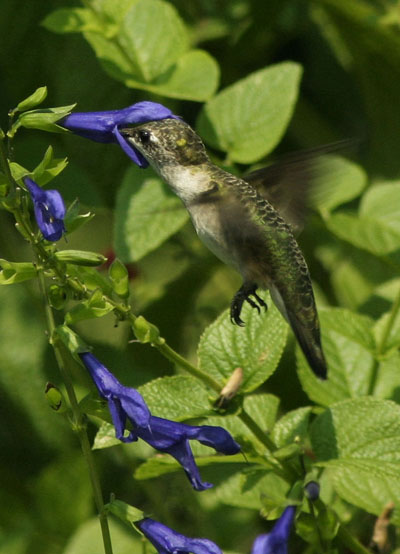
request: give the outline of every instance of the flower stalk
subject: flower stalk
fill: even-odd
[[[76,432],[78,436],[83,454],[87,464],[93,492],[94,498],[99,516],[105,554],[113,554],[112,546],[106,511],[104,505],[100,483],[84,422],[84,417],[79,407],[75,392],[60,345],[55,333],[55,325],[54,316],[49,301],[42,267],[38,264],[38,277],[40,290],[43,296],[49,341],[54,350],[56,360],[65,385],[73,416],[73,428]]]

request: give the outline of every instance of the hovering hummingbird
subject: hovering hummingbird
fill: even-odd
[[[269,289],[272,298],[281,313],[290,325],[313,372],[321,379],[327,379],[327,367],[321,345],[319,321],[308,268],[294,236],[294,229],[257,189],[261,181],[274,185],[274,176],[276,165],[266,169],[268,173],[257,171],[242,179],[223,170],[212,163],[200,138],[187,123],[177,119],[164,119],[143,124],[133,128],[121,129],[121,133],[133,147],[139,150],[160,176],[180,198],[188,211],[199,237],[210,250],[225,263],[235,268],[242,275],[243,283],[231,302],[230,315],[232,322],[240,326],[245,325],[240,316],[244,301],[260,312],[260,307],[267,309],[267,305],[257,293],[258,288]],[[280,206],[283,213],[292,211],[289,203]],[[271,196],[275,192],[272,185]]]

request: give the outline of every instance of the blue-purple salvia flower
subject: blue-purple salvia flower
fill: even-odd
[[[136,429],[148,427],[150,418],[150,412],[141,395],[137,390],[123,386],[112,374],[94,355],[89,352],[79,353],[79,355],[89,372],[101,396],[107,400],[109,409],[116,432],[116,437],[120,440],[126,442],[137,440],[136,433],[130,432],[128,436],[124,437],[125,426],[128,419]]]
[[[155,547],[159,554],[222,554],[221,549],[215,543],[210,540],[201,538],[189,538],[150,518],[146,518],[136,523],[135,524]]]
[[[44,190],[34,181],[26,176],[23,180],[31,196],[33,202],[35,218],[39,228],[45,238],[49,241],[55,241],[59,240],[65,231],[64,220],[66,209],[61,194],[56,190]]]
[[[157,417],[151,415],[149,410],[139,392],[132,388],[125,387],[97,360],[93,354],[88,352],[78,354],[89,371],[99,391],[100,395],[107,399],[112,418],[116,431],[116,437],[123,442],[132,442],[140,438],[157,450],[170,454],[181,464],[193,487],[197,490],[204,490],[211,487],[211,484],[202,481],[192,453],[189,441],[196,440],[205,445],[213,448],[218,452],[228,455],[237,454],[240,450],[240,446],[224,428],[216,426],[193,426]],[[133,427],[128,436],[124,436],[126,420],[129,420]]]
[[[122,109],[97,112],[82,112],[72,113],[56,123],[79,135],[97,142],[106,143],[118,143],[124,151],[131,159],[135,163],[140,167],[144,168],[148,166],[148,161],[120,134],[120,129],[130,125],[143,123],[168,118],[179,118],[172,113],[168,108],[158,103],[147,101],[143,101]]]
[[[274,526],[271,533],[259,535],[254,541],[251,554],[288,554],[287,545],[296,510],[296,506],[288,506],[284,511]]]
[[[137,436],[159,451],[168,453],[174,457],[182,466],[194,489],[200,491],[212,487],[212,484],[202,481],[189,442],[191,440],[196,440],[205,445],[213,448],[218,452],[227,455],[232,455],[240,452],[240,446],[224,428],[217,426],[194,426],[176,422],[158,417],[150,416],[149,428],[143,428],[136,431]]]

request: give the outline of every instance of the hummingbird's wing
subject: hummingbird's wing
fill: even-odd
[[[280,214],[286,222],[290,224],[294,233],[298,234],[304,226],[310,195],[319,178],[324,176],[324,169],[321,156],[347,149],[355,144],[355,139],[345,139],[339,141],[309,149],[290,153],[284,156],[278,161],[269,166],[254,171],[243,176],[242,179],[255,187],[260,195],[267,199]]]

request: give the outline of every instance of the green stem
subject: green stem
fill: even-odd
[[[377,359],[375,359],[369,386],[368,394],[373,395],[375,387],[379,372],[379,358],[384,355],[385,348],[394,324],[399,312],[400,308],[400,289],[394,302],[388,319],[382,334],[381,339],[377,347]]]
[[[355,554],[371,554],[371,551],[364,547],[343,525],[340,525],[337,536],[337,540],[343,545],[348,548],[351,553]]]
[[[106,511],[105,512],[100,484],[93,457],[83,418],[83,414],[80,410],[71,379],[66,367],[62,353],[58,345],[58,341],[54,340],[55,328],[56,328],[53,313],[48,298],[43,271],[39,266],[38,271],[39,286],[45,302],[45,312],[49,336],[49,342],[53,347],[57,363],[64,381],[71,406],[74,422],[74,426],[78,436],[83,454],[87,464],[93,491],[94,498],[98,512],[102,534],[105,554],[113,554],[111,540]]]
[[[272,454],[267,459],[275,468],[276,474],[281,476],[284,479],[292,483],[295,481],[296,477],[292,469],[285,464],[273,457],[273,453],[277,448],[274,442],[269,437],[267,433],[263,431],[250,415],[249,415],[243,407],[241,412],[238,416],[241,420],[256,437],[270,452]]]
[[[378,355],[382,355],[385,349],[386,343],[390,335],[393,326],[400,309],[400,288],[398,294],[393,304],[391,312],[381,338],[381,340],[378,346]]]
[[[221,390],[221,384],[216,381],[210,376],[189,362],[167,344],[163,343],[164,344],[157,344],[153,345],[159,350],[159,352],[163,355],[168,359],[173,362],[177,364],[193,376],[204,382],[207,385],[219,393]]]

